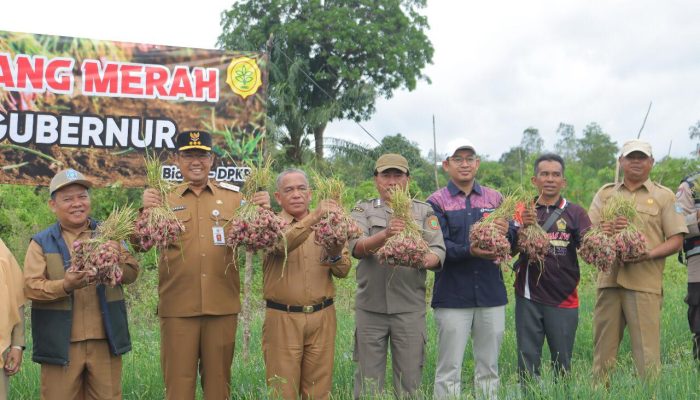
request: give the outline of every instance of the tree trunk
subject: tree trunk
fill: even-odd
[[[313,128],[313,131],[315,143],[315,154],[317,160],[323,160],[323,136],[327,123],[322,124],[317,126]]]
[[[294,126],[285,125],[287,129],[289,137],[289,145],[286,151],[287,157],[295,164],[300,166],[303,162],[302,158],[303,152],[303,144],[304,132],[303,128],[299,128]]]
[[[252,293],[253,253],[250,251],[246,251],[245,268],[243,286],[243,302],[241,316],[241,324],[243,332],[242,337],[242,355],[244,360],[248,360],[249,356],[249,346],[251,333],[250,328],[253,313],[251,301]]]

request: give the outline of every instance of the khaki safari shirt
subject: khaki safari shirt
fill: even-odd
[[[356,277],[358,285],[356,299],[356,308],[376,313],[393,314],[407,312],[425,311],[426,305],[426,270],[400,266],[390,266],[381,264],[375,255],[363,258],[358,263]],[[393,212],[386,204],[379,199],[358,202],[351,213],[365,236],[371,236],[385,229]],[[431,251],[439,257],[441,266],[445,258],[445,247],[440,226],[432,208],[429,204],[414,200],[412,207],[413,217],[423,230],[423,237],[426,241]],[[349,247],[352,255],[359,238],[349,242]]]
[[[158,313],[160,317],[187,317],[207,315],[228,315],[240,312],[240,280],[238,268],[234,263],[234,253],[228,245],[214,243],[214,227],[218,226],[226,228],[240,204],[242,198],[236,187],[226,184],[215,184],[210,181],[200,194],[196,195],[185,182],[168,196],[167,203],[184,226],[185,230],[178,239],[161,254],[159,265],[159,298]]]
[[[41,246],[32,240],[27,250],[24,264],[25,294],[31,301],[49,302],[61,299],[71,295],[63,289],[64,271],[47,271],[47,262]],[[102,339],[106,338],[97,292],[95,284],[73,290],[73,316],[70,342],[77,342],[92,339]],[[121,247],[121,258],[126,261],[121,265],[123,273],[122,284],[128,284],[134,282],[138,275],[138,263],[125,247]],[[73,255],[73,244],[77,239],[84,240],[90,239],[92,232],[86,222],[85,227],[79,230],[69,230],[61,227],[62,236],[69,250]]]
[[[266,254],[263,265],[264,273],[263,295],[264,299],[287,305],[314,305],[335,297],[335,289],[332,277],[345,278],[351,267],[351,262],[347,248],[343,249],[342,256],[340,260],[332,264],[326,261],[327,257],[324,249],[314,242],[314,232],[311,228],[311,214],[298,221],[284,211],[279,216],[291,224],[285,235],[287,243],[287,260],[284,266],[284,246],[277,246],[274,252]]]
[[[601,211],[604,205],[611,196],[618,193],[627,198],[633,199],[638,215],[635,223],[647,240],[647,249],[650,250],[664,242],[668,238],[677,234],[683,234],[688,232],[683,215],[675,204],[675,194],[667,188],[648,180],[639,188],[632,193],[623,183],[604,185],[596,194],[592,202],[589,212],[590,219],[595,226],[601,222]],[[635,263],[618,263],[612,267],[611,274],[599,273],[597,282],[598,288],[619,287],[637,291],[662,294],[662,281],[665,258],[659,258]]]

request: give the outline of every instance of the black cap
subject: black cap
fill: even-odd
[[[211,136],[208,132],[204,131],[186,131],[181,133],[176,137],[177,150],[181,151],[193,149],[198,149],[207,151],[211,151],[212,145],[212,141]]]

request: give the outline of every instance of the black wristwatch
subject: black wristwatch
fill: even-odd
[[[342,255],[338,255],[336,256],[331,256],[327,257],[327,262],[331,264],[335,264],[336,263],[342,259]]]

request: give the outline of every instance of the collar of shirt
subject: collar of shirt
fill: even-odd
[[[175,193],[181,197],[184,196],[187,191],[191,191],[190,187],[189,186],[189,182],[183,182],[175,189]],[[214,193],[214,184],[210,181],[212,180],[208,180],[205,189],[207,189],[211,192]]]
[[[89,217],[86,221],[85,225],[81,227],[76,229],[72,229],[65,227],[59,223],[60,228],[63,233],[64,231],[77,237],[82,233],[85,231],[89,230],[91,220]]]
[[[455,196],[460,193],[464,193],[463,192],[451,179],[448,183],[447,188],[451,196]],[[479,195],[481,195],[482,191],[481,187],[477,181],[475,180],[472,188],[472,192],[474,192]],[[467,193],[464,194],[467,196],[471,194],[471,193],[467,194]]]
[[[654,185],[652,181],[648,178],[642,185],[642,187],[646,188],[647,192],[652,192]],[[624,180],[615,185],[615,190],[619,190],[619,189],[624,186],[629,192],[629,187],[628,189],[626,185],[624,185]]]
[[[552,207],[556,208],[562,206],[563,197],[560,195],[554,204],[547,205],[537,202],[538,198],[535,198],[535,199],[536,205],[535,203],[536,208],[541,208],[545,207],[547,208]]]

